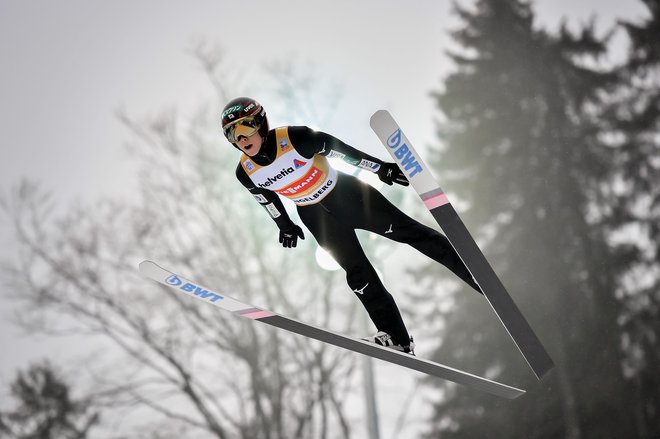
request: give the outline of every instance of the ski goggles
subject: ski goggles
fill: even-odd
[[[237,143],[240,136],[249,137],[258,131],[260,127],[260,123],[252,116],[248,116],[240,119],[229,124],[223,129],[224,134],[230,143]]]

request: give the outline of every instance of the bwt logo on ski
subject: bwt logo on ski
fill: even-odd
[[[402,143],[402,134],[400,128],[387,138],[387,146],[394,150],[394,156],[398,159],[399,163],[404,170],[408,172],[408,177],[410,178],[417,174],[423,172],[423,168],[415,158],[409,148],[405,143]]]
[[[173,286],[178,287],[182,290],[186,292],[190,293],[203,299],[207,299],[211,302],[215,302],[218,300],[223,299],[223,296],[217,295],[219,294],[212,293],[193,284],[188,282],[185,283],[174,274],[166,279],[166,283]]]

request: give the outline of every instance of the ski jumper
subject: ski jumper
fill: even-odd
[[[254,158],[243,154],[236,170],[237,178],[267,211],[281,230],[288,230],[295,226],[288,216],[278,195],[291,199],[296,205],[299,216],[321,247],[325,249],[346,272],[347,283],[364,306],[377,329],[389,333],[396,343],[406,347],[409,343],[409,335],[394,299],[382,283],[359,243],[355,230],[361,229],[376,233],[395,241],[408,244],[434,260],[444,265],[475,289],[480,291],[469,272],[445,236],[407,216],[392,204],[378,191],[371,186],[348,174],[339,173],[330,166],[326,157],[338,157],[353,165],[376,172],[384,162],[359,151],[328,134],[302,126],[278,127],[269,132],[259,153]]]

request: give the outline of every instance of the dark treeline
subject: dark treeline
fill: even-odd
[[[526,387],[529,394],[512,402],[483,397],[458,387],[447,387],[447,398],[436,405],[427,438],[660,438],[660,318],[660,269],[657,256],[660,243],[660,0],[643,0],[649,13],[637,22],[619,23],[616,29],[628,36],[630,44],[625,61],[613,67],[606,57],[613,33],[598,35],[592,22],[575,31],[563,25],[556,31],[541,30],[534,22],[533,3],[517,0],[482,0],[469,7],[455,6],[463,25],[453,33],[457,46],[449,53],[456,67],[435,96],[442,118],[438,133],[443,145],[433,152],[442,187],[470,204],[463,214],[470,229],[482,240],[487,256],[555,360],[557,367],[542,383],[537,383],[486,304],[466,292],[456,296],[456,304],[447,315],[446,338],[437,352],[436,360],[452,359],[465,368]]]

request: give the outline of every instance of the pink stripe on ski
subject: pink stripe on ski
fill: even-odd
[[[253,319],[258,319],[266,317],[273,316],[274,314],[267,311],[259,310],[254,310],[256,311],[251,311],[240,315],[243,317],[245,317]]]
[[[423,200],[426,207],[430,210],[441,206],[449,203],[448,199],[444,193],[439,193]]]

